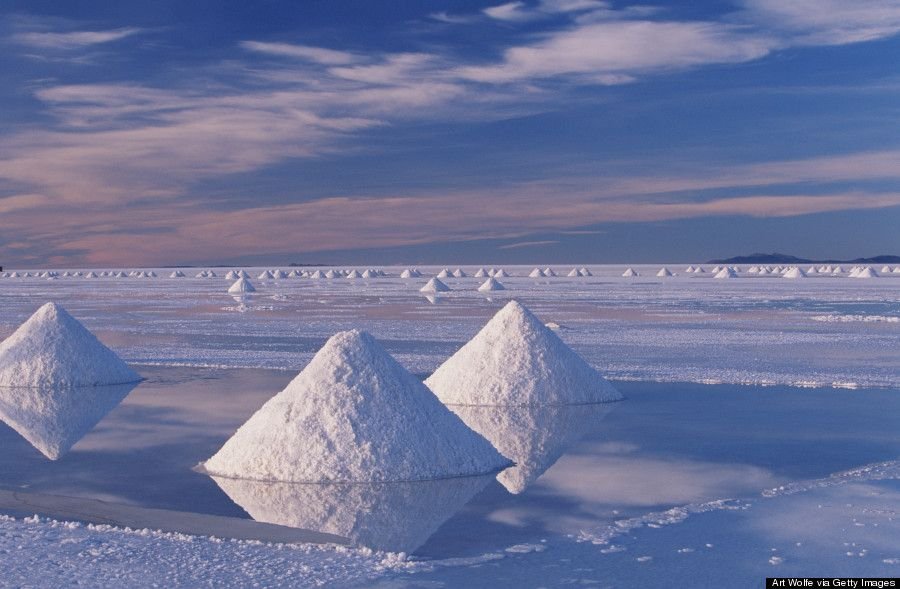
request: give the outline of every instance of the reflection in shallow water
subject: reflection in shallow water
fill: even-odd
[[[612,404],[594,404],[590,405],[495,407],[479,406],[447,406],[470,427],[485,437],[504,455],[513,460],[516,464],[497,475],[497,479],[510,493],[519,494],[535,481],[561,457],[569,447],[595,428],[600,421],[612,410]]]
[[[5,422],[48,458],[56,460],[65,454],[136,387],[139,383],[88,387],[75,387],[59,389],[35,388],[0,388],[0,420]]]
[[[355,484],[310,484],[265,482],[217,477],[211,477],[227,495],[257,521],[336,534],[348,538],[357,544],[374,549],[398,552],[412,552],[423,544],[445,521],[451,517],[492,480],[492,475],[399,483]]]

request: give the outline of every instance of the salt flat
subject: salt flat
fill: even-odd
[[[361,548],[286,546],[64,524],[19,517],[0,521],[0,558],[7,572],[0,585],[27,584],[33,563],[53,560],[46,583],[61,584],[77,575],[87,584],[138,584],[149,578],[171,586],[191,586],[202,580],[273,586],[557,586],[570,583],[615,586],[696,580],[703,586],[736,575],[735,586],[755,586],[772,574],[896,576],[900,562],[897,417],[900,403],[900,275],[862,280],[840,277],[712,279],[712,275],[683,275],[684,266],[667,264],[677,277],[656,277],[661,265],[632,266],[640,276],[623,278],[624,266],[589,266],[592,276],[565,277],[571,266],[555,267],[558,277],[529,278],[532,267],[505,267],[504,291],[478,292],[477,267],[462,267],[467,277],[443,279],[451,291],[427,296],[418,290],[441,268],[422,268],[423,278],[399,279],[402,268],[385,268],[388,278],[252,279],[258,292],[232,298],[222,269],[216,278],[165,278],[172,270],[154,269],[159,278],[0,279],[0,337],[6,337],[44,301],[60,303],[146,379],[62,459],[51,463],[8,427],[0,428],[0,487],[103,500],[127,505],[244,518],[285,512],[324,531],[356,539]],[[424,378],[473,336],[510,299],[520,300],[623,393],[626,400],[602,411],[467,416],[498,446],[517,452],[518,470],[469,484],[366,488],[348,491],[346,487],[224,489],[191,467],[211,456],[266,400],[283,388],[332,334],[345,329],[366,329],[406,368]],[[302,509],[313,498],[325,511]],[[246,268],[254,278],[266,269]]]

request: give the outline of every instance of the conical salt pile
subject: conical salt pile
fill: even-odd
[[[456,278],[462,278],[467,277],[467,274],[460,268],[458,268],[453,271],[453,276]]]
[[[729,279],[738,277],[737,273],[731,268],[724,267],[719,270],[714,276],[714,278],[719,279]]]
[[[141,377],[127,366],[119,357],[62,308],[52,303],[46,303],[0,345],[0,418],[50,459],[57,459],[65,453],[130,392]]]
[[[428,293],[443,292],[447,292],[451,289],[438,278],[432,278],[420,290],[420,292]]]
[[[875,278],[879,276],[877,272],[872,268],[867,266],[867,267],[862,268],[857,272],[855,274],[851,274],[851,277],[856,278]]]
[[[545,277],[544,271],[538,268],[534,268],[529,274],[528,276],[531,278],[536,278]]]
[[[401,272],[400,277],[406,279],[415,277],[410,269],[405,269]]]
[[[483,267],[481,268],[480,268],[475,272],[474,277],[479,278],[483,278],[488,276],[487,272]]]
[[[373,482],[422,480],[481,474],[497,471],[512,464],[482,437],[470,429],[448,409],[415,377],[394,360],[368,333],[347,330],[333,336],[294,380],[253,415],[204,466],[209,474],[243,479],[291,482]]]
[[[496,291],[505,290],[505,286],[494,278],[490,276],[484,283],[479,286],[477,290],[481,292]]]
[[[356,270],[355,269],[351,271],[346,275],[347,280],[348,279],[358,279],[362,277],[360,273]]]
[[[574,268],[566,275],[569,277],[579,277],[580,275],[578,269]]]
[[[449,269],[445,268],[444,268],[437,274],[437,278],[441,278],[444,279],[449,278],[453,275],[452,274]]]
[[[8,338],[0,344],[0,387],[67,387],[96,386],[129,383],[140,381],[141,377],[127,366],[114,352],[105,346],[89,331],[63,308],[53,303],[47,303],[40,308]]]
[[[233,294],[255,292],[256,290],[252,283],[248,279],[244,278],[240,278],[228,289],[228,293]]]
[[[497,278],[504,278],[509,277],[509,274],[502,268],[492,274],[492,277]]]
[[[673,276],[672,272],[667,269],[669,268],[663,267],[657,272],[656,276],[659,277],[671,277]]]
[[[634,277],[639,276],[638,272],[629,267],[623,272],[622,276],[625,277]]]
[[[798,267],[792,267],[781,276],[784,278],[792,279],[805,278],[807,274],[803,270]]]
[[[583,267],[579,270],[580,275],[584,277],[588,277],[593,276],[591,272],[587,268]]]
[[[594,403],[620,400],[622,396],[613,386],[520,303],[512,301],[497,313],[478,334],[435,371],[425,382],[444,403],[463,405],[552,405]]]

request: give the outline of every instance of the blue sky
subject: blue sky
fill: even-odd
[[[900,1],[834,0],[633,3],[574,0],[495,2],[86,2],[6,0],[0,17],[0,259],[4,265],[114,265],[252,262],[599,262],[688,261],[774,249],[809,257],[853,257],[900,251]]]

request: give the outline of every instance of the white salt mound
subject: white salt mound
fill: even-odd
[[[536,278],[545,277],[545,275],[544,271],[538,268],[534,268],[529,274],[529,278]]]
[[[806,274],[803,270],[798,267],[793,267],[783,274],[781,277],[791,279],[805,278]]]
[[[623,399],[622,395],[604,378],[520,303],[512,301],[497,313],[472,340],[467,343],[433,373],[425,382],[444,403],[458,405],[489,405],[502,406],[525,405],[557,405],[608,402]]]
[[[266,481],[299,482],[375,482],[424,480],[495,472],[512,464],[481,436],[470,429],[448,409],[417,379],[392,358],[368,333],[347,330],[333,336],[294,380],[253,415],[204,466],[208,473],[219,476]]]
[[[431,278],[420,290],[420,292],[426,293],[445,292],[450,291],[450,288],[438,278]]]
[[[492,277],[497,278],[504,278],[509,277],[509,275],[505,270],[501,268],[492,274]]]
[[[851,274],[851,277],[856,278],[875,278],[879,276],[877,272],[872,268],[867,266],[861,269],[857,272],[855,274]]]
[[[580,275],[578,269],[574,268],[566,275],[569,277],[579,277]]]
[[[485,282],[478,287],[478,291],[482,292],[493,291],[498,291],[505,290],[505,286],[494,278],[490,276]]]
[[[640,275],[636,272],[636,271],[629,267],[623,272],[622,276],[625,277],[635,277]]]
[[[727,268],[721,268],[714,276],[715,279],[729,279],[738,277],[736,272],[733,269],[725,267]]]
[[[659,277],[671,277],[673,276],[672,272],[665,267],[663,267],[657,272],[656,276]]]
[[[228,293],[233,294],[241,293],[256,292],[256,290],[252,283],[246,278],[240,278],[228,289]]]
[[[105,346],[88,330],[61,307],[53,303],[47,303],[39,309],[9,337],[0,344],[0,387],[87,387],[138,382],[142,378],[127,366],[114,352]]]

